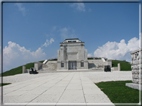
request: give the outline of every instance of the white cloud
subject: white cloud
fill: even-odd
[[[91,57],[94,56],[90,53],[88,53],[87,57]]]
[[[42,46],[42,47],[46,47],[50,45],[54,42],[54,39],[52,38],[51,37],[49,41],[47,38],[45,42]]]
[[[15,3],[15,4],[18,8],[19,11],[22,12],[23,16],[27,15],[26,14],[26,10],[22,3]]]
[[[140,48],[139,46],[140,40],[138,38],[134,37],[135,38],[130,39],[127,44],[123,38],[120,42],[108,42],[94,51],[94,56],[97,57],[97,56],[100,57],[105,57],[111,59],[119,59],[124,60],[131,61],[131,59],[130,55],[131,51],[132,51],[136,50]]]
[[[21,46],[18,44],[14,42],[10,41],[8,42],[8,46],[5,46],[3,50],[3,61],[4,71],[5,71],[18,66],[23,65],[29,62],[33,62],[45,59],[47,57],[45,53],[44,51],[43,53],[43,49],[39,48],[37,50],[33,51],[31,51],[22,46]]]
[[[85,6],[85,4],[83,3],[74,3],[70,6],[73,7],[76,9],[76,10],[84,12],[86,11]]]
[[[63,39],[76,37],[76,34],[74,34],[74,30],[66,27],[62,28],[58,31],[60,31],[60,35]]]

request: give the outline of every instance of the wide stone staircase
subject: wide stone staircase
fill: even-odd
[[[105,62],[100,59],[98,60],[88,60],[89,64],[89,67],[88,68],[95,71],[103,71],[104,70],[104,66]]]
[[[42,69],[37,72],[43,73],[41,72],[56,72],[57,66],[57,61],[47,61],[45,65],[44,63],[42,66]]]

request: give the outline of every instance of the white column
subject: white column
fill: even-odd
[[[120,68],[120,63],[118,63],[118,71],[122,70]]]
[[[22,66],[22,72],[25,73],[26,71],[26,67],[24,66]]]

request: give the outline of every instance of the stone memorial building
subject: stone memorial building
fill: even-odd
[[[57,67],[58,70],[73,70],[88,69],[87,51],[84,46],[84,42],[83,42],[77,38],[72,38],[70,39],[66,39],[62,42],[60,44],[60,49],[58,51]]]
[[[78,70],[83,70],[87,71],[88,69],[91,70],[98,70],[100,71],[105,69],[103,68],[107,65],[109,65],[112,69],[113,70],[120,70],[120,67],[112,67],[112,61],[104,57],[87,57],[87,50],[85,48],[85,43],[80,40],[81,39],[75,38],[69,38],[71,39],[66,39],[62,42],[60,43],[60,47],[57,53],[57,58],[45,60],[43,63],[40,63],[38,62],[34,64],[34,68],[37,70],[47,71],[51,70],[58,71],[66,71],[73,70],[71,71]]]

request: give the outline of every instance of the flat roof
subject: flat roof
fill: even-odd
[[[68,39],[64,39],[67,40],[79,40],[79,38],[66,38]]]
[[[62,42],[59,44],[68,43],[85,43],[83,42],[78,38],[68,38],[66,39]],[[75,41],[73,40],[78,40],[80,42],[64,42],[67,41]]]

